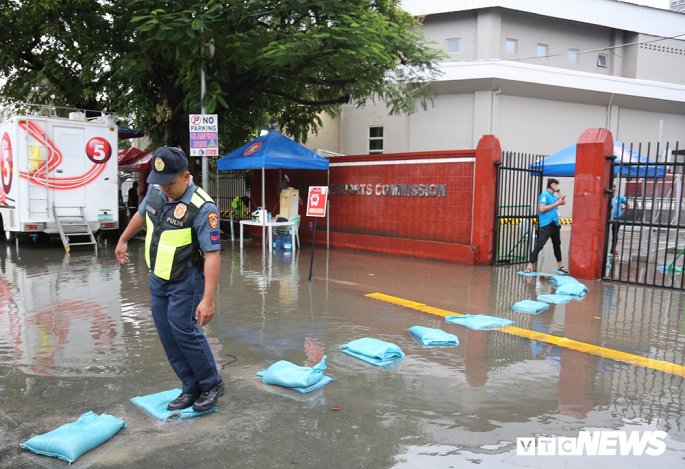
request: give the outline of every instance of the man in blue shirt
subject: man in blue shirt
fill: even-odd
[[[536,242],[528,263],[524,271],[528,273],[533,271],[534,265],[538,259],[538,255],[546,243],[548,239],[552,239],[553,248],[556,261],[558,266],[557,271],[563,274],[568,274],[567,270],[562,263],[560,232],[561,227],[557,207],[561,205],[565,205],[565,196],[559,194],[559,180],[550,177],[547,182],[547,188],[539,197],[539,202],[538,229]]]
[[[169,362],[182,384],[182,393],[168,404],[168,410],[180,410],[192,406],[196,412],[213,408],[224,393],[224,385],[207,341],[198,327],[206,325],[214,318],[215,297],[220,271],[220,233],[217,207],[207,193],[192,182],[185,153],[180,148],[160,147],[153,155],[153,168],[147,180],[149,186],[147,194],[121,236],[115,250],[116,257],[122,263],[128,262],[127,241],[145,226],[146,230],[145,253],[146,262],[150,270],[149,281],[152,315],[162,344]]]
[[[616,248],[618,240],[618,233],[620,228],[620,224],[619,220],[622,219],[624,209],[628,208],[627,200],[623,195],[617,194],[616,187],[612,187],[612,215],[611,232],[612,234],[611,253],[615,256],[619,254]]]

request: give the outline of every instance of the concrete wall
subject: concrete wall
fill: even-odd
[[[542,22],[540,17],[530,14],[506,10],[502,14],[502,29],[500,45],[501,58],[505,59],[524,58],[532,58],[537,56],[537,43],[547,44],[550,57],[525,60],[528,63],[596,73],[605,75],[610,74],[610,67],[602,68],[597,66],[597,52],[580,54],[578,64],[569,62],[568,57],[569,48],[583,51],[597,49],[611,46],[611,30],[597,26],[573,22],[552,18],[545,18]],[[513,38],[518,40],[518,54],[513,56],[505,53],[504,48],[504,38]],[[608,59],[610,63],[613,55],[609,54]]]
[[[447,39],[452,38],[460,38],[460,50],[456,53],[448,53],[448,60],[470,61],[477,58],[476,49],[477,45],[476,38],[476,21],[477,15],[474,11],[461,14],[452,13],[443,15],[438,15],[434,18],[427,19],[424,31],[429,40],[435,41],[435,48],[447,51]],[[429,35],[426,28],[431,30]]]
[[[321,149],[336,152],[340,152],[340,140],[342,135],[340,127],[340,119],[325,113],[320,116],[322,122],[322,126],[316,134],[310,134],[306,143],[307,146],[313,150]]]
[[[427,111],[420,110],[410,115],[408,129],[409,137],[408,146],[399,151],[418,151],[445,150],[461,148],[474,148],[479,140],[474,140],[474,96],[471,92],[465,94],[440,96]]]
[[[636,144],[641,142],[644,144],[651,142],[653,146],[657,143],[659,135],[659,123],[663,120],[662,144],[670,143],[670,147],[673,148],[676,142],[680,141],[680,149],[685,145],[685,136],[683,132],[685,129],[685,115],[667,115],[657,112],[641,111],[625,108],[621,108],[619,114],[620,124],[615,131],[611,129],[615,138],[627,144],[632,143]]]
[[[603,126],[606,115],[606,106],[592,105],[504,95],[499,95],[499,118],[497,126],[497,134],[505,150],[516,151],[548,155],[576,142],[577,138],[586,128],[591,127]]]
[[[435,41],[437,48],[447,51],[446,39],[452,37],[460,37],[461,52],[448,54],[448,60],[468,61],[478,59],[500,59],[507,60],[527,58],[527,62],[543,65],[602,74],[611,74],[615,55],[607,52],[608,66],[603,68],[597,66],[597,52],[580,54],[578,64],[569,62],[568,53],[570,49],[585,51],[609,47],[623,40],[623,35],[614,38],[611,30],[603,27],[547,17],[543,22],[535,15],[508,10],[496,9],[484,9],[475,14],[471,11],[430,16],[425,20],[423,29],[428,39]],[[518,40],[518,53],[514,55],[506,53],[504,46],[506,37]],[[537,59],[537,43],[548,44],[551,57]],[[622,75],[619,69],[616,74]]]
[[[685,115],[673,114],[627,108],[606,103],[587,104],[499,94],[493,95],[493,91],[440,95],[426,111],[420,110],[408,116],[389,116],[383,104],[372,104],[360,109],[346,105],[338,119],[326,117],[324,131],[308,139],[307,146],[312,149],[321,148],[345,154],[366,154],[368,146],[368,127],[383,124],[386,153],[441,150],[474,147],[483,134],[496,134],[505,150],[542,154],[549,154],[575,142],[580,133],[590,127],[607,127],[620,140],[627,142],[656,142],[658,138],[659,121],[664,121],[663,142],[683,140],[682,130],[685,126]]]
[[[637,61],[636,74],[635,78],[670,83],[685,84],[685,41],[672,39],[667,39],[654,42],[647,42],[632,47],[637,48]],[[638,35],[638,41],[653,41],[660,38],[644,35]]]
[[[384,153],[393,153],[406,151],[409,146],[409,140],[408,115],[389,115],[387,107],[383,104],[369,103],[366,107],[358,108],[351,106],[343,106],[340,125],[345,129],[341,139],[340,153],[347,154],[368,154],[369,128],[373,126],[384,126]]]

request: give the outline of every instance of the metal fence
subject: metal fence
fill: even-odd
[[[228,171],[210,175],[208,192],[213,198],[219,209],[220,213],[222,219],[229,219],[232,208],[232,202],[236,196],[242,198],[247,211],[251,213],[251,194],[249,186],[252,170],[241,170],[239,171]],[[250,217],[242,213],[235,212],[233,216],[234,221]]]
[[[501,164],[497,167],[497,203],[495,225],[495,264],[515,264],[527,262],[532,248],[537,221],[537,201],[543,185],[543,168],[544,160],[542,156],[538,155],[509,152],[503,152]]]
[[[618,155],[612,166],[614,177],[612,186],[614,191],[608,201],[609,206],[607,223],[605,279],[652,286],[681,289],[685,286],[684,276],[685,264],[685,203],[683,187],[685,168],[685,152],[676,145],[663,147],[649,145],[623,145],[622,155]]]

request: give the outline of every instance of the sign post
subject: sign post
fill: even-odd
[[[191,114],[189,118],[190,152],[190,156],[218,156],[219,152],[218,139],[218,115],[214,114]]]
[[[326,217],[328,186],[309,186],[306,214],[309,217],[315,217],[312,241],[312,247],[310,261],[310,267],[308,279],[311,282],[313,266],[317,221],[319,217]]]
[[[202,157],[202,184],[204,189],[208,190],[207,183],[208,162],[207,157],[215,157],[219,155],[218,124],[218,115],[214,114],[190,114],[189,121],[190,157]]]

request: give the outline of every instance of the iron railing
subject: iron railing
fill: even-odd
[[[685,171],[685,152],[679,149],[678,144],[673,147],[647,144],[634,146],[623,145],[622,155],[617,155],[612,165],[614,194],[608,197],[608,212],[606,245],[605,279],[644,285],[680,289],[684,288],[685,262],[685,201],[683,186]],[[620,218],[616,216],[620,211],[615,205],[623,199],[627,203]]]
[[[544,159],[539,155],[510,152],[503,152],[501,164],[497,167],[497,203],[495,225],[495,264],[517,264],[527,262],[532,248],[537,221],[537,206],[538,196],[542,192],[543,180]]]
[[[209,180],[209,187],[207,191],[213,198],[219,209],[222,219],[229,219],[232,208],[232,202],[235,197],[244,198],[244,203],[247,208],[248,212],[251,212],[251,198],[249,185],[251,176],[251,170],[241,170],[237,171],[227,171],[212,175]],[[249,218],[249,215],[238,213],[233,213],[233,220]]]

